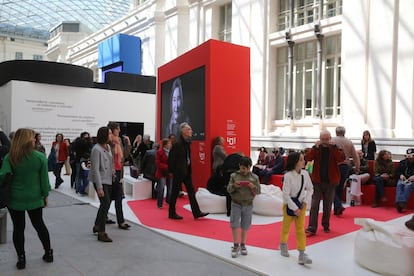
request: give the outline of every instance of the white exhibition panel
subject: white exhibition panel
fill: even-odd
[[[99,127],[104,126],[110,121],[144,123],[144,134],[149,134],[151,138],[155,138],[156,110],[156,95],[152,94],[101,89],[64,86],[20,81],[11,81],[0,88],[0,126],[7,132],[23,127],[33,128],[42,134],[42,142],[48,151],[56,133],[63,133],[64,137],[72,140],[79,136],[81,132],[86,131],[95,137]]]

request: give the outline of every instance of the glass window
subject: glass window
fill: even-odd
[[[314,109],[315,100],[314,99],[314,91],[316,91],[316,85],[315,87],[316,82],[314,81],[316,78],[316,70],[312,67],[314,67],[314,63],[312,61],[306,62],[305,66],[304,93],[305,103],[304,101],[305,117],[309,117],[312,116],[312,112]]]
[[[296,119],[303,119],[307,117],[316,117],[316,106],[317,65],[316,40],[303,43],[295,44],[294,49],[293,100],[293,117]],[[323,42],[323,47],[322,68],[324,68],[322,75],[323,83],[321,84],[322,114],[325,118],[337,117],[340,113],[340,83],[341,71],[340,46],[341,38],[339,34],[335,36],[327,37]],[[289,47],[285,46],[277,49],[277,73],[276,98],[277,102],[276,119],[279,120],[287,119],[286,114],[287,102],[286,104],[288,89],[288,64],[287,60],[288,48]]]
[[[280,64],[287,64],[288,60],[288,47],[282,47],[277,50],[277,63]]]
[[[282,47],[277,49],[277,76],[276,74],[277,83],[276,88],[279,93],[276,93],[276,118],[281,119],[285,118],[286,112],[286,98],[288,86],[288,47]]]
[[[21,52],[15,52],[15,59],[18,60],[22,60],[23,58],[23,53]]]
[[[279,93],[276,94],[276,118],[279,119],[284,119],[286,114],[286,110],[285,100],[287,92],[288,73],[287,69],[288,69],[287,65],[283,66],[283,65],[277,67],[277,88],[276,88]]]
[[[33,56],[33,60],[43,60],[43,56],[42,55],[38,55],[36,54],[34,55]]]
[[[342,0],[325,0],[324,5],[324,13],[327,18],[336,16],[342,14]]]
[[[295,80],[296,78],[295,84],[296,84],[294,96],[295,100],[294,99],[295,105],[294,110],[294,117],[297,119],[301,119],[303,116],[303,98],[305,74],[304,73],[304,63],[297,63],[296,65]]]
[[[74,22],[79,21],[86,27],[85,29],[91,32],[97,31],[127,14],[131,4],[131,0],[118,0],[114,1],[102,0],[76,0],[72,1],[52,0],[48,1],[42,0],[8,1],[3,0],[1,5],[0,14],[0,32],[2,35],[15,37],[22,36],[45,41],[49,39],[50,35],[50,30],[54,29],[57,25],[63,22]],[[137,1],[141,3],[146,2],[142,0]]]
[[[319,16],[320,0],[301,0],[293,1],[293,7],[290,7],[290,0],[280,0],[277,6],[278,10],[277,12],[278,16],[277,25],[278,23],[277,29],[279,31],[288,29],[290,27],[289,24],[290,10],[293,9],[293,15],[294,27],[300,26],[306,24],[312,23],[319,20]],[[342,13],[342,0],[325,0],[323,6],[323,17],[327,18],[343,14]]]
[[[219,40],[225,41],[227,42],[231,42],[231,37],[232,17],[232,5],[233,4],[229,3],[222,6],[220,6],[220,10],[219,35]]]
[[[334,92],[334,65],[333,67],[334,62],[331,58],[326,60],[325,79],[325,90]],[[325,93],[325,115],[328,117],[332,117],[334,114],[334,101],[335,103],[334,97],[334,93],[327,92],[329,93]]]

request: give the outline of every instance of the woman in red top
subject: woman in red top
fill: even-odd
[[[55,140],[52,144],[52,148],[51,150],[55,152],[56,158],[56,164],[53,169],[53,172],[56,178],[55,183],[55,189],[57,189],[64,181],[61,177],[61,171],[63,166],[69,155],[69,150],[67,145],[68,144],[63,141],[63,134],[59,133],[55,135]]]
[[[121,180],[123,177],[123,173],[124,159],[125,153],[129,153],[131,149],[131,144],[128,136],[124,135],[124,140],[126,145],[126,149],[123,148],[123,146],[120,135],[120,127],[119,123],[115,122],[109,122],[107,126],[112,131],[113,137],[111,144],[111,148],[114,164],[114,177],[112,185],[112,197],[111,199],[115,201],[115,210],[117,219],[118,227],[123,230],[128,230],[131,226],[127,223],[125,221],[123,213],[122,199],[124,198],[123,187]],[[110,220],[107,222],[110,223]]]
[[[162,208],[163,199],[164,195],[164,186],[167,185],[167,196],[166,200],[169,204],[169,196],[171,191],[172,179],[169,175],[168,170],[168,155],[172,145],[170,139],[165,138],[162,140],[162,144],[159,150],[157,151],[155,160],[156,164],[156,171],[155,176],[158,180],[157,187],[157,207]]]

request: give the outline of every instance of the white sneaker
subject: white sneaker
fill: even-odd
[[[303,253],[304,254],[300,254],[299,257],[298,263],[301,265],[308,264],[312,264],[312,260],[309,258],[307,254]]]
[[[286,243],[281,243],[279,247],[280,249],[280,254],[285,257],[289,257],[290,256],[288,251],[288,247]]]
[[[248,253],[247,249],[246,249],[245,245],[242,245],[240,248],[241,255],[247,255]]]
[[[238,254],[240,248],[237,244],[237,246],[233,246],[231,252],[231,254],[232,258],[236,258]]]

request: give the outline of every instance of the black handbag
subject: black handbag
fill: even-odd
[[[55,170],[57,161],[56,158],[56,150],[52,147],[50,152],[48,156],[48,171],[50,172]]]
[[[9,172],[5,175],[3,180],[0,185],[0,208],[4,208],[8,205],[10,197],[11,187],[13,174]]]
[[[140,173],[139,168],[135,166],[131,165],[130,168],[130,176],[134,178],[138,178]]]
[[[298,193],[296,197],[291,197],[291,198],[300,210],[302,208],[302,204],[299,200],[299,197],[303,188],[304,180],[304,178],[302,174],[301,176],[302,178],[300,191]],[[286,209],[288,217],[289,216],[296,216],[295,212],[286,205]]]

